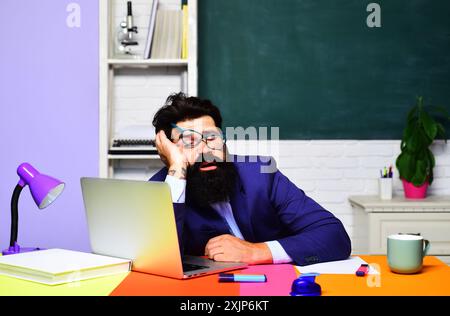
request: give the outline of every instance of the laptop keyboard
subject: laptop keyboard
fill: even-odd
[[[208,268],[210,267],[206,266],[198,265],[193,264],[183,263],[183,271],[186,272],[197,270]]]

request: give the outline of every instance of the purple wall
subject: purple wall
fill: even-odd
[[[65,190],[54,204],[43,210],[39,210],[32,200],[28,187],[23,190],[19,202],[19,245],[25,246],[58,247],[86,251],[90,249],[79,180],[83,176],[98,176],[98,1],[88,0],[0,0],[0,17],[3,27],[0,50],[0,248],[5,249],[9,244],[10,218],[10,202],[12,191],[18,180],[16,169],[21,162],[29,162],[42,172],[63,180],[66,184]],[[69,28],[65,22],[69,14],[66,9],[71,2],[81,6],[81,28]]]

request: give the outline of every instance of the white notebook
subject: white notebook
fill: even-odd
[[[75,251],[59,249],[44,250],[17,254],[4,256],[0,256],[0,274],[15,277],[26,280],[50,285],[54,285],[83,280],[93,278],[127,272],[131,270],[131,260],[117,258]]]
[[[363,264],[368,264],[364,260],[357,256],[353,256],[345,260],[334,261],[316,264],[305,266],[296,266],[296,268],[301,274],[306,273],[334,274],[355,274],[358,268]],[[369,274],[380,274],[374,267],[369,264]]]

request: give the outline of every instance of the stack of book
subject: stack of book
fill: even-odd
[[[131,260],[69,250],[61,249],[48,249],[38,251],[15,254],[0,257],[0,275],[4,275],[17,278],[49,285],[57,285],[70,282],[74,282],[89,279],[129,272],[131,270],[132,262]]]
[[[153,0],[152,9],[150,17],[147,40],[143,58],[146,59],[152,58],[153,59],[186,59],[187,57],[188,20],[188,9],[187,5],[183,5],[181,9],[169,9],[159,8],[159,0]]]

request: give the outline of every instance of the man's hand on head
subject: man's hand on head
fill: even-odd
[[[216,261],[229,262],[242,262],[252,264],[269,264],[273,263],[273,260],[271,252],[268,246],[264,243],[251,243],[228,234],[215,237],[209,240],[205,248],[205,255]]]
[[[156,138],[156,147],[161,158],[168,168],[168,174],[175,177],[182,179],[186,179],[187,168],[188,164],[185,156],[181,148],[175,144],[170,141],[165,134],[166,133],[162,130],[157,133]]]

